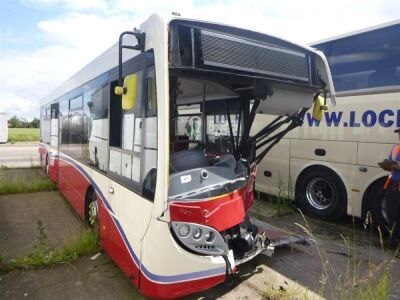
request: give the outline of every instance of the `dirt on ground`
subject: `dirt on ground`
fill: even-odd
[[[187,299],[303,299],[318,299],[320,294],[330,299],[345,298],[346,292],[362,287],[364,283],[374,277],[379,278],[384,268],[388,267],[390,299],[400,299],[400,265],[394,250],[383,250],[377,235],[365,230],[360,222],[347,219],[340,222],[326,222],[305,218],[298,212],[288,215],[278,217],[271,213],[275,209],[267,200],[257,204],[252,213],[253,217],[298,234],[308,236],[311,246],[293,245],[276,248],[273,256],[260,255],[252,261],[239,266],[237,275],[228,282],[207,291],[187,297]],[[0,271],[0,299],[19,299],[23,298],[44,299],[86,299],[90,298],[113,299],[142,299],[137,290],[104,253],[92,261],[91,256],[41,269],[24,271],[18,270],[10,272]],[[71,236],[85,229],[84,225],[67,202],[58,191],[27,194],[8,195],[0,196],[0,256],[5,262],[31,251],[37,235],[37,222],[41,219],[51,245],[56,247]]]

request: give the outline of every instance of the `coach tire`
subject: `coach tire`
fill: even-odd
[[[379,232],[379,231],[386,237],[390,237],[390,243],[396,243],[400,238],[400,225],[394,220],[389,219],[387,211],[388,207],[383,187],[384,181],[379,180],[372,186],[368,194],[367,199],[371,209],[371,223],[374,228]]]
[[[296,197],[297,203],[301,211],[308,215],[322,219],[329,220],[335,220],[341,218],[346,214],[347,200],[347,195],[345,187],[338,175],[326,167],[319,166],[310,168],[305,171],[300,175],[296,185]]]

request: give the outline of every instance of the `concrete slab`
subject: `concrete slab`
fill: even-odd
[[[27,194],[4,195],[0,197],[0,256],[6,261],[24,254],[30,252],[36,240],[37,232],[37,223],[39,219],[43,222],[44,228],[49,240],[50,246],[55,247],[59,245],[69,237],[76,235],[83,229],[83,224],[81,221],[58,191],[52,192],[42,192]]]
[[[96,299],[116,299],[120,300],[129,299],[145,299],[121,272],[117,268],[107,256],[103,254],[95,260],[91,260],[90,257],[85,257],[71,263],[60,264],[52,267],[37,270],[25,271],[16,271],[6,274],[0,274],[0,299],[53,299],[64,300],[71,299],[77,300]]]
[[[0,144],[0,166],[3,166],[11,168],[18,168],[38,166],[40,165],[38,149],[38,143],[37,142],[33,143],[27,143],[5,144]]]

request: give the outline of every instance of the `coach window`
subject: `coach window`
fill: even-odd
[[[400,44],[400,25],[395,25],[340,39],[331,43],[328,58],[331,68],[336,91],[345,91],[399,85],[400,79]]]

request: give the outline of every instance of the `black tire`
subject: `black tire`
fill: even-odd
[[[400,220],[391,220],[388,213],[388,209],[397,209],[399,208],[390,208],[386,200],[385,190],[383,188],[384,181],[379,181],[374,183],[369,192],[367,198],[370,207],[371,217],[371,224],[376,230],[381,232],[384,237],[388,237],[392,240],[390,242],[396,243],[400,238],[400,224],[398,224]]]
[[[46,157],[46,161],[45,170],[46,175],[49,176],[50,166],[49,156],[47,153]]]
[[[342,181],[336,173],[325,167],[319,166],[305,170],[299,177],[296,186],[296,201],[301,211],[310,216],[327,220],[333,220],[341,218],[346,214],[347,202],[347,195],[345,187]]]
[[[85,219],[87,226],[95,230],[98,230],[99,226],[99,213],[97,197],[95,191],[92,189],[90,189],[87,194],[86,201],[86,206]]]

